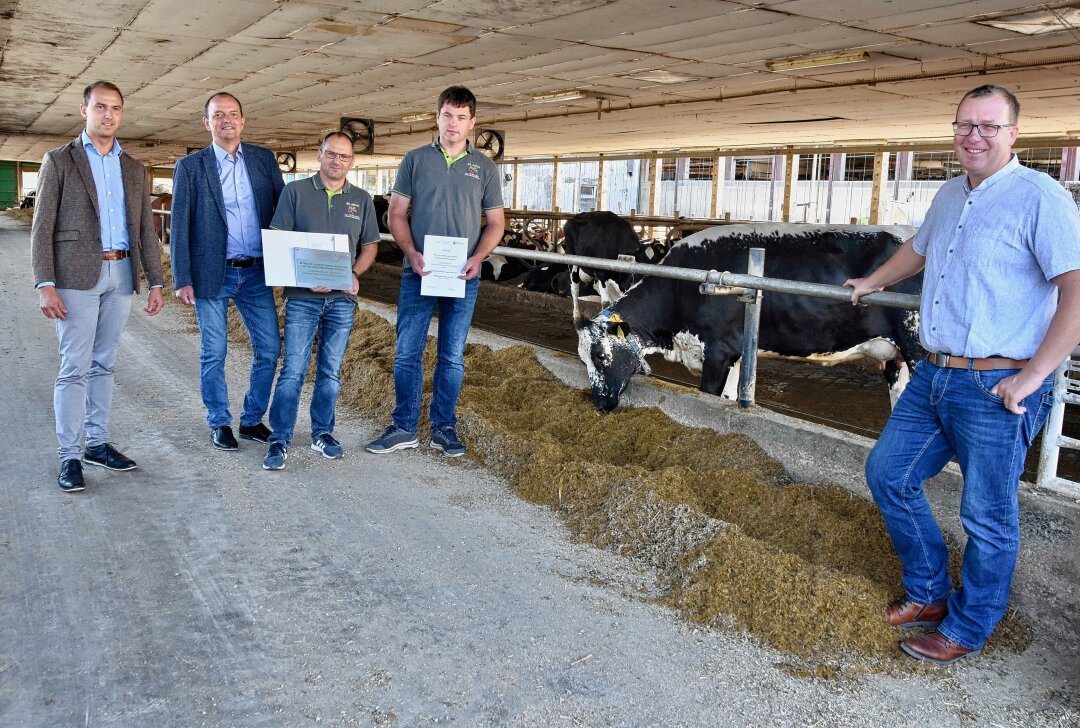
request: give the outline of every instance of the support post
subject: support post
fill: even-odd
[[[745,301],[743,352],[738,388],[738,404],[741,409],[751,409],[754,405],[756,381],[757,355],[759,338],[760,308],[762,293],[759,288],[749,292],[748,296],[740,299]],[[764,248],[751,248],[749,251],[747,275],[762,277],[764,272]]]
[[[1062,432],[1064,419],[1065,395],[1068,390],[1066,374],[1069,368],[1071,358],[1067,358],[1054,373],[1053,386],[1053,402],[1043,432],[1043,436],[1038,461],[1036,484],[1040,487],[1047,487],[1057,476],[1058,463],[1060,450],[1059,438]]]

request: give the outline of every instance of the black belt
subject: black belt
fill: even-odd
[[[238,268],[247,268],[257,263],[261,262],[262,258],[250,257],[237,257],[239,258],[227,259],[226,263],[229,267]]]

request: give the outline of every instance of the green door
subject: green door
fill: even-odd
[[[18,206],[19,202],[18,197],[17,163],[12,161],[0,161],[0,210]]]

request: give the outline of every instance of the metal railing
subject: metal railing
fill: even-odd
[[[748,274],[659,265],[544,252],[498,246],[493,252],[501,255],[605,270],[622,273],[653,276],[699,283],[701,293],[705,295],[738,295],[745,305],[743,350],[738,389],[738,406],[743,409],[753,408],[756,379],[760,316],[760,304],[763,291],[809,296],[839,301],[850,301],[851,289],[840,286],[764,277],[760,275],[764,270],[764,248],[749,248]],[[919,307],[920,299],[916,295],[885,292],[865,294],[861,299],[863,303],[912,310]]]
[[[1080,404],[1080,378],[1075,379],[1068,376],[1068,372],[1080,372],[1080,348],[1076,348],[1054,373],[1053,403],[1043,431],[1043,438],[1039,454],[1036,486],[1072,497],[1080,497],[1080,483],[1059,477],[1057,471],[1061,448],[1080,450],[1080,440],[1062,435],[1065,404]]]
[[[647,275],[699,283],[702,294],[710,295],[738,295],[746,305],[744,320],[743,358],[738,388],[738,406],[747,410],[754,405],[760,303],[763,291],[801,295],[840,301],[850,301],[851,289],[839,286],[763,277],[757,274],[764,271],[764,249],[750,248],[748,259],[748,275],[724,272],[550,253],[498,246],[493,252],[504,256],[587,267],[628,274]],[[1080,372],[1080,361],[1070,358],[1059,367],[1054,377],[1054,401],[1044,429],[1036,485],[1072,497],[1080,496],[1080,484],[1057,476],[1057,466],[1061,447],[1080,450],[1080,440],[1062,435],[1065,404],[1080,404],[1080,378],[1070,379],[1066,372]],[[885,292],[876,292],[862,296],[861,301],[868,304],[913,310],[918,309],[920,300],[916,295]],[[1073,351],[1073,357],[1080,357],[1080,347]]]

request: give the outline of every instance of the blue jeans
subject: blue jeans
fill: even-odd
[[[1018,486],[1028,448],[1048,415],[1052,397],[1052,379],[1023,401],[1027,413],[1019,416],[1005,409],[1002,399],[990,391],[1001,379],[1016,373],[1016,369],[985,371],[941,368],[923,360],[899,400],[866,465],[867,480],[903,566],[903,584],[907,598],[923,605],[948,600],[948,615],[938,629],[945,637],[969,649],[980,649],[1004,614],[1019,548]],[[948,550],[924,492],[924,481],[938,473],[954,455],[965,478],[959,513],[967,538],[962,565],[963,585],[953,592],[947,569]]]
[[[420,296],[421,277],[410,270],[404,270],[399,293],[396,329],[397,341],[394,365],[395,405],[392,415],[393,424],[414,434],[417,430],[423,385],[423,357],[430,322],[437,303],[439,315],[436,365],[434,370],[430,420],[433,427],[452,426],[456,424],[455,408],[464,377],[464,350],[478,292],[479,278],[467,281],[464,298]]]
[[[210,298],[195,297],[195,309],[200,331],[200,382],[203,401],[208,411],[207,422],[211,428],[232,425],[232,419],[224,370],[227,351],[227,310],[230,298],[235,303],[249,336],[253,356],[248,388],[239,422],[244,425],[259,424],[267,410],[281,346],[276,307],[271,288],[266,286],[263,265],[258,262],[246,268],[226,267],[222,286],[217,296]]]
[[[286,318],[284,330],[285,352],[270,411],[269,422],[273,433],[269,442],[279,442],[287,446],[291,443],[296,420],[301,389],[308,370],[316,331],[319,339],[313,395],[310,408],[311,432],[313,437],[323,433],[332,434],[335,424],[335,408],[340,389],[340,370],[353,326],[356,303],[349,297],[335,296],[328,298],[291,298],[286,300]]]

